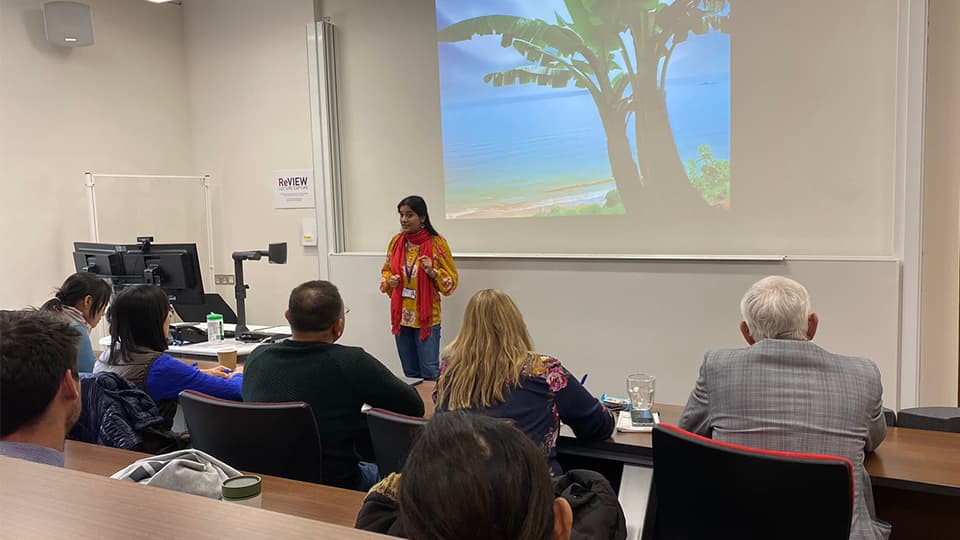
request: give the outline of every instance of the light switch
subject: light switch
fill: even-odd
[[[317,246],[316,228],[316,222],[314,218],[303,218],[301,225],[301,246]]]

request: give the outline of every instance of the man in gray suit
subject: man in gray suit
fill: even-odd
[[[812,343],[818,324],[817,315],[811,312],[809,296],[805,288],[794,280],[778,276],[770,276],[755,283],[741,299],[741,333],[750,346],[743,349],[707,351],[698,379],[679,422],[681,428],[721,441],[765,449],[841,456],[849,459],[854,465],[855,495],[851,539],[886,539],[890,533],[889,524],[876,520],[870,479],[863,466],[865,453],[873,451],[882,441],[886,431],[881,398],[882,390],[879,370],[871,360],[833,354]]]

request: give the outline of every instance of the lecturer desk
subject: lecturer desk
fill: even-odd
[[[875,452],[866,457],[865,466],[871,478],[878,517],[893,524],[893,538],[916,540],[944,538],[960,530],[960,434],[889,427],[885,439]],[[623,466],[627,464],[652,467],[652,435],[647,433],[615,433],[611,439],[594,443],[585,443],[574,438],[569,428],[563,426],[557,445],[558,459],[565,468],[577,467],[588,468],[603,473],[618,492]],[[684,407],[672,405],[656,405],[662,422],[676,425]],[[417,388],[424,401],[426,416],[432,416],[434,409],[432,398],[433,383],[424,382]]]
[[[366,493],[259,474],[263,480],[262,508],[282,513],[349,527],[353,526]],[[67,440],[65,451],[65,468],[103,476],[110,476],[137,460],[148,456],[147,454]],[[98,515],[105,516],[102,507]],[[94,493],[88,492],[84,497],[90,497]]]
[[[133,483],[0,456],[0,538],[56,539],[69,538],[77,539],[178,538],[202,539],[239,538],[332,540],[337,539],[375,539],[383,536],[302,518]]]

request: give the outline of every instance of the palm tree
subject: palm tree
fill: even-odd
[[[566,88],[572,80],[576,87],[587,89],[596,106],[607,138],[607,151],[612,173],[625,208],[640,201],[641,181],[626,133],[628,101],[621,97],[627,80],[613,82],[609,74],[618,70],[608,43],[600,41],[589,41],[558,18],[558,24],[552,24],[542,20],[502,15],[492,15],[466,19],[439,31],[439,41],[454,42],[469,40],[475,36],[500,35],[503,47],[512,47],[532,63],[485,75],[483,81],[497,87],[518,84],[534,83],[555,88]]]
[[[658,205],[665,196],[677,202],[688,201],[702,206],[704,202],[691,186],[678,152],[666,108],[665,81],[673,51],[692,33],[702,34],[712,29],[726,31],[728,16],[722,15],[730,0],[677,0],[670,5],[655,0],[565,0],[570,22],[556,14],[556,25],[542,20],[502,15],[481,16],[458,22],[440,31],[439,40],[445,42],[465,41],[479,35],[499,35],[502,47],[512,47],[532,63],[485,75],[483,80],[496,87],[530,83],[564,89],[571,82],[589,92],[597,108],[607,139],[607,150],[613,176],[625,208],[635,208],[646,200]],[[634,117],[636,162],[625,131],[631,113]],[[654,197],[640,192],[642,186],[657,193]]]
[[[671,58],[676,47],[688,39],[690,33],[703,34],[712,29],[728,32],[728,16],[722,14],[728,5],[728,0],[677,0],[671,4],[660,3],[656,0],[632,1],[619,1],[597,2],[602,18],[625,21],[631,51],[626,42],[621,42],[621,49],[631,81],[630,112],[634,114],[635,140],[639,166],[649,188],[675,200],[689,199],[694,196],[703,203],[690,184],[680,157],[667,112],[665,85]],[[636,68],[629,62],[632,55]]]

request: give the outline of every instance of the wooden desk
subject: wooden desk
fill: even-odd
[[[930,540],[944,538],[944,531],[960,531],[960,457],[960,434],[937,432],[891,427],[881,445],[865,459],[865,467],[871,478],[877,516],[894,527],[891,539]],[[557,445],[558,458],[565,467],[573,466],[593,469],[605,475],[618,491],[624,463],[652,467],[652,435],[643,433],[616,433],[612,439],[597,443],[584,443],[562,432]],[[676,425],[683,408],[678,406],[658,405],[663,422]]]
[[[424,413],[424,418],[431,419],[435,412],[435,406],[433,400],[432,394],[436,384],[434,381],[423,381],[416,385],[415,388],[423,401],[425,414]]]
[[[282,513],[349,527],[353,526],[365,494],[360,492],[264,475],[260,475],[263,480],[262,508]],[[110,476],[135,461],[147,456],[147,454],[67,440],[65,451],[65,468],[103,476]]]
[[[872,478],[874,486],[881,486],[954,496],[960,496],[960,434],[902,428],[890,427],[884,440],[874,453],[866,457],[865,465]]]
[[[942,495],[960,496],[960,434],[889,427],[885,439],[875,452],[867,457],[865,465],[874,485]],[[585,443],[576,439],[567,430],[562,430],[558,443],[558,454],[612,460],[624,464],[652,466],[652,435],[648,433],[615,433],[611,439],[595,443]],[[662,423],[678,425],[683,406],[663,404],[655,407],[660,413]],[[417,387],[425,405],[425,417],[430,418],[434,412],[432,393],[434,382],[424,382]]]
[[[960,434],[937,432],[894,427],[888,429],[887,436],[876,452],[867,457],[864,464],[871,476],[876,510],[879,517],[893,525],[891,539],[930,540],[948,538],[960,531],[960,474]]]
[[[317,540],[386,538],[383,536],[302,518],[142,485],[0,456],[0,520],[3,538],[57,539],[146,538],[165,538],[218,539],[226,537],[308,539]]]

